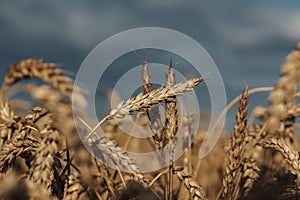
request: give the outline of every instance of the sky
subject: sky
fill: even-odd
[[[49,62],[59,63],[60,67],[75,74],[86,56],[100,42],[113,35],[129,29],[141,27],[163,27],[179,31],[193,38],[205,48],[217,65],[222,75],[226,89],[228,101],[232,99],[241,92],[245,82],[252,88],[256,87],[273,86],[278,78],[281,66],[284,62],[284,58],[293,48],[297,41],[300,41],[300,1],[287,1],[277,0],[261,1],[257,0],[249,1],[227,0],[228,1],[172,0],[109,1],[89,0],[83,1],[33,0],[19,1],[1,0],[0,7],[0,78],[2,80],[6,69],[10,64],[26,58],[41,58]],[[253,104],[257,104],[267,96],[258,97],[253,99]]]

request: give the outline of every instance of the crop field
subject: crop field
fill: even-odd
[[[26,59],[13,64],[7,70],[0,92],[0,199],[6,200],[23,199],[57,199],[72,200],[83,199],[116,200],[139,199],[143,200],[162,199],[170,200],[175,199],[222,199],[226,200],[245,199],[300,199],[300,170],[298,128],[297,119],[300,115],[300,107],[297,100],[300,95],[297,89],[300,79],[300,42],[287,57],[278,76],[278,80],[274,87],[264,88],[249,88],[246,84],[241,87],[241,94],[226,108],[225,113],[233,104],[238,103],[235,126],[229,130],[223,131],[212,151],[204,159],[199,159],[198,153],[205,136],[206,130],[200,130],[193,142],[179,159],[174,160],[174,148],[182,142],[191,141],[190,132],[195,121],[191,113],[181,113],[185,118],[179,118],[178,103],[177,98],[190,92],[205,80],[201,77],[195,77],[180,83],[176,82],[174,67],[170,64],[165,86],[155,89],[145,61],[141,74],[143,81],[143,92],[132,98],[125,100],[98,123],[97,127],[93,127],[81,109],[74,110],[72,106],[72,96],[78,107],[84,107],[86,103],[80,88],[73,87],[73,80],[53,63],[48,63],[42,60]],[[163,155],[163,160],[149,160],[149,162],[163,162],[165,167],[155,172],[143,173],[136,164],[135,159],[129,156],[125,151],[146,152],[163,149],[168,144],[168,153]],[[122,119],[129,115],[141,126],[150,126],[154,134],[151,138],[139,139],[129,136],[120,129],[114,118]],[[264,107],[258,106],[252,111],[248,110],[249,95],[260,91],[269,92],[268,105]],[[18,93],[28,93],[37,105],[30,108],[31,103],[23,99],[18,99]],[[44,83],[38,85],[33,83],[15,84],[25,79],[40,79]],[[165,119],[162,123],[159,117],[152,117],[160,114],[157,105],[163,106]],[[184,138],[177,138],[178,128],[184,130]],[[100,126],[106,135],[100,137],[97,131]],[[101,160],[94,156],[90,152],[100,155]],[[115,167],[108,166],[107,162]],[[74,112],[78,112],[75,118]]]

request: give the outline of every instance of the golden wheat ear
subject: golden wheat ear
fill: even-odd
[[[14,84],[23,79],[27,79],[36,78],[40,79],[44,81],[52,86],[63,94],[72,99],[72,92],[80,93],[77,87],[75,92],[74,89],[73,80],[65,75],[64,71],[58,68],[56,64],[52,63],[46,63],[42,60],[26,59],[11,65],[9,67],[0,91],[0,101],[3,100],[5,93],[10,86]],[[80,99],[80,104],[84,105],[85,103],[82,98],[83,97],[78,96]]]
[[[244,149],[244,145],[245,145],[244,141],[246,134],[247,121],[246,119],[248,111],[248,88],[249,87],[245,86],[241,96],[240,102],[238,107],[238,111],[236,115],[236,125],[234,125],[234,129],[233,134],[231,141],[231,147],[227,154],[228,156],[226,165],[225,174],[223,178],[223,182],[222,197],[224,199],[237,199],[238,195],[237,189],[239,186],[240,179],[239,175],[240,171],[242,154]]]
[[[182,182],[188,191],[189,191],[190,199],[197,200],[204,200],[206,195],[203,189],[198,182],[195,181],[191,172],[187,171],[187,170],[180,166],[176,166],[174,169],[174,173],[176,174],[178,179]]]
[[[162,87],[152,91],[146,94],[141,93],[136,96],[137,97],[132,97],[125,102],[120,103],[116,108],[110,111],[110,114],[103,118],[91,131],[86,138],[85,141],[87,141],[98,128],[105,122],[113,117],[122,118],[123,118],[128,115],[132,115],[134,111],[142,111],[149,108],[162,102],[170,97],[183,95],[185,93],[193,91],[194,86],[195,87],[202,82],[203,82],[203,78],[194,78],[185,82],[176,84],[172,87],[168,88]]]
[[[266,123],[266,129],[269,135],[280,136],[284,137],[287,140],[292,143],[295,141],[295,133],[293,123],[294,125],[295,118],[286,118],[286,110],[288,111],[294,108],[296,104],[297,86],[300,81],[300,52],[299,43],[298,43],[295,50],[286,57],[286,61],[281,70],[281,76],[276,85],[274,89],[271,93],[269,97],[270,107],[267,113],[268,115],[268,120]]]

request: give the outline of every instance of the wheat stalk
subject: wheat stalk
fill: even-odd
[[[186,151],[185,154],[183,162],[184,167],[190,171],[192,171],[192,154],[191,149],[189,146],[191,143],[191,136],[193,128],[194,121],[193,116],[193,114],[188,112],[184,114],[182,122],[182,126],[184,127],[183,142],[183,148],[182,150]],[[187,150],[184,148],[188,147]]]

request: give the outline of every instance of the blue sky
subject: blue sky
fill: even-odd
[[[216,63],[223,77],[229,101],[241,91],[245,80],[251,87],[266,86],[273,86],[279,75],[279,71],[285,57],[292,49],[296,42],[300,40],[300,1],[284,1],[280,0],[264,1],[234,1],[230,0],[226,1],[173,0],[168,1],[154,0],[126,1],[78,1],[38,0],[16,1],[2,0],[0,8],[0,65],[1,79],[9,64],[28,57],[41,58],[47,61],[59,63],[62,68],[75,73],[85,57],[98,43],[115,34],[132,28],[150,26],[155,26],[173,29],[186,34],[194,39],[204,46]]]

